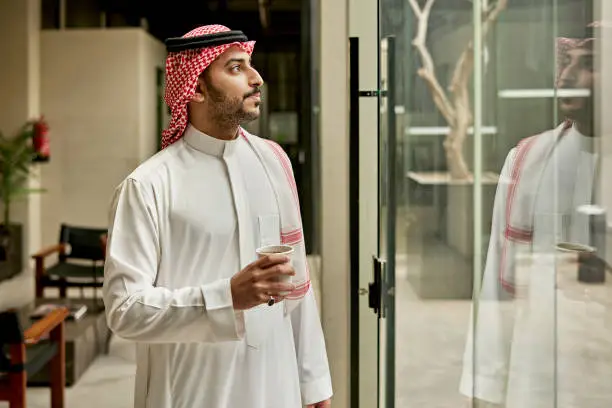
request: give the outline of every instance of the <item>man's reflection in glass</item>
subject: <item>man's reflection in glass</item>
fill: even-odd
[[[593,202],[597,182],[599,138],[595,137],[593,122],[593,90],[599,79],[593,65],[595,38],[558,38],[558,75],[557,82],[559,111],[563,120],[556,128],[523,140],[508,154],[501,173],[495,200],[491,236],[480,295],[474,305],[476,319],[471,325],[466,348],[460,392],[470,398],[470,405],[515,408],[595,408],[612,406],[612,326],[609,321],[606,303],[612,290],[612,279],[605,280],[604,262],[598,257],[603,251],[600,240],[594,239],[597,227],[592,220],[605,223],[605,215]]]

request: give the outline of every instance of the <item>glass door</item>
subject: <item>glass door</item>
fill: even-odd
[[[379,48],[378,53],[380,101],[379,124],[379,167],[380,257],[385,263],[382,276],[380,334],[380,408],[465,406],[467,400],[459,391],[464,366],[463,360],[470,323],[475,277],[481,275],[483,226],[482,195],[495,193],[496,179],[482,181],[482,95],[476,89],[474,55],[471,48],[478,24],[473,23],[474,8],[479,2],[419,1],[379,0]]]
[[[351,109],[358,132],[353,135],[355,188],[354,218],[357,226],[350,235],[360,242],[354,252],[356,348],[352,348],[357,363],[353,407],[411,407],[502,406],[508,408],[612,406],[612,301],[607,213],[612,199],[602,175],[609,173],[612,128],[607,113],[609,46],[612,41],[612,7],[604,0],[378,0],[376,12],[368,8],[374,2],[350,1],[351,53],[358,52]],[[578,377],[591,369],[598,373],[583,382]],[[362,72],[376,70],[375,86]],[[546,145],[546,137],[560,142]]]
[[[380,86],[379,100],[380,108],[378,144],[379,150],[379,216],[380,222],[378,262],[380,263],[380,308],[379,343],[380,396],[379,400],[380,406],[390,408],[396,406],[394,401],[396,378],[395,359],[395,344],[396,340],[395,331],[395,281],[397,245],[396,234],[398,203],[398,180],[401,176],[398,155],[398,137],[396,107],[396,78],[395,71],[396,45],[394,36],[386,36],[379,41],[380,64]],[[375,269],[375,274],[379,272]]]

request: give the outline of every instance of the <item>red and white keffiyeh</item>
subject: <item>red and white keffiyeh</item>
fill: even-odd
[[[566,60],[567,53],[572,50],[580,48],[593,49],[595,38],[578,38],[558,37],[556,43],[556,65],[557,75],[555,85],[558,86],[558,82],[562,72],[565,68],[567,63]]]
[[[171,111],[171,120],[169,126],[162,133],[162,150],[181,138],[188,123],[188,114],[187,107],[196,90],[198,78],[206,68],[224,52],[232,46],[238,46],[251,56],[255,45],[255,40],[247,42],[234,42],[215,46],[190,49],[178,52],[170,52],[166,59],[166,85],[164,99]],[[227,27],[220,25],[209,25],[196,28],[183,35],[183,38],[197,37],[212,34],[231,31]]]

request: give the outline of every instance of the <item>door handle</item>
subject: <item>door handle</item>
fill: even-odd
[[[382,273],[385,262],[374,256],[373,259],[373,282],[369,283],[368,288],[368,294],[369,306],[379,318],[381,317],[382,303]]]

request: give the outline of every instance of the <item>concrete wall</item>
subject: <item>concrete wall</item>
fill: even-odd
[[[0,131],[7,135],[14,135],[17,130],[29,120],[38,116],[40,112],[39,93],[39,66],[40,40],[39,36],[40,16],[40,2],[36,0],[0,0],[0,38],[0,52],[3,62],[0,66],[0,89],[2,93],[0,100]],[[22,223],[24,235],[23,251],[25,272],[31,273],[29,254],[40,246],[40,196],[30,195],[14,203],[11,208],[11,221]],[[23,301],[33,296],[33,284],[13,299]],[[11,298],[12,291],[6,292],[0,286],[0,308]],[[38,187],[39,181],[38,166],[34,166],[34,174],[29,183],[29,187]]]
[[[366,288],[373,279],[373,267],[372,256],[378,255],[378,218],[379,140],[378,115],[385,109],[389,109],[385,102],[380,107],[378,98],[372,97],[359,98],[359,141],[351,140],[351,143],[359,143],[359,288]],[[379,45],[378,28],[378,0],[349,0],[349,35],[359,40],[359,90],[373,90],[378,88],[378,53],[384,54],[383,45]],[[377,402],[377,380],[376,376],[378,360],[378,345],[377,317],[369,307],[368,296],[360,296],[358,312],[358,342],[359,366],[350,369],[359,371],[358,398],[360,408],[375,407]],[[386,60],[382,55],[381,62],[381,82],[388,83],[385,72]]]
[[[52,129],[51,139],[52,159],[43,169],[43,186],[49,190],[43,196],[43,239],[46,246],[58,240],[59,225],[63,222],[86,226],[103,227],[107,225],[108,207],[112,193],[117,184],[141,162],[155,152],[158,133],[157,129],[156,68],[164,66],[165,50],[163,44],[139,29],[82,30],[43,31],[41,60],[42,72],[41,105]]]
[[[348,171],[349,167],[348,120],[348,51],[347,0],[321,1],[320,16],[321,26],[320,70],[321,74],[320,91],[321,110],[320,117],[321,175],[321,231],[322,243],[321,247],[322,289],[322,322],[327,344],[328,357],[330,361],[334,391],[333,407],[338,408],[348,408],[349,404],[349,254],[349,207],[348,203],[349,185]]]

